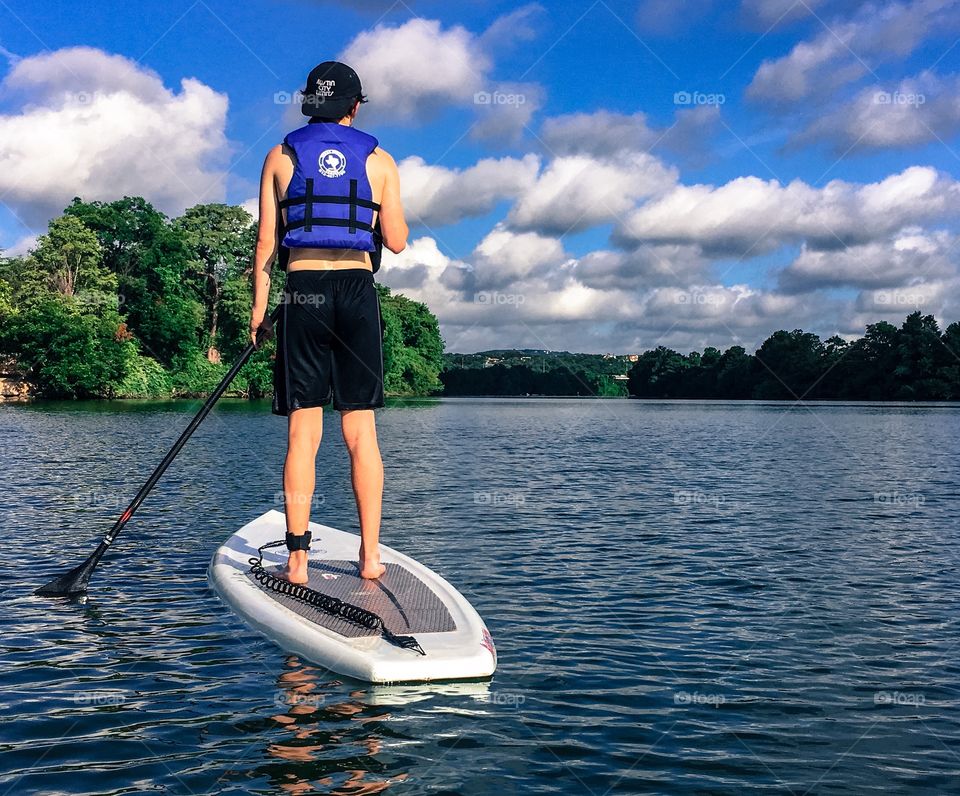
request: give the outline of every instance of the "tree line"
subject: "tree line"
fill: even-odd
[[[257,225],[243,208],[221,204],[197,205],[176,218],[169,218],[138,196],[111,202],[85,202],[77,198],[49,226],[26,255],[0,258],[0,352],[5,370],[22,376],[36,396],[62,398],[154,398],[203,395],[214,387],[247,343],[251,301],[250,264]],[[377,284],[385,327],[384,346],[385,389],[389,395],[424,395],[440,390],[443,344],[436,317],[424,306]],[[271,392],[275,340],[257,350],[234,382],[231,394],[259,397]],[[270,305],[275,306],[282,292],[283,274],[274,268]]]
[[[687,354],[662,346],[639,355],[633,364],[624,356],[524,350],[488,351],[472,354],[446,354],[440,378],[446,395],[510,396],[533,395],[658,398],[827,400],[960,400],[960,323],[951,323],[942,333],[934,316],[913,312],[899,328],[885,321],[867,326],[864,336],[851,342],[835,335],[824,341],[815,334],[799,330],[775,332],[751,355],[741,346],[733,346],[722,352],[714,346]]]
[[[243,208],[221,204],[198,205],[171,219],[137,196],[106,203],[74,200],[24,256],[0,257],[0,366],[25,378],[35,396],[63,398],[151,398],[204,395],[216,385],[247,342],[250,301],[250,259],[256,232],[254,221]],[[898,327],[884,321],[867,326],[864,336],[850,343],[836,335],[825,340],[801,330],[775,332],[751,355],[741,346],[683,354],[662,346],[642,354],[633,365],[623,356],[540,351],[490,351],[473,354],[445,354],[437,320],[427,307],[378,285],[384,322],[385,387],[388,395],[574,395],[686,398],[849,400],[960,400],[960,322],[941,331],[935,318],[915,311]],[[232,394],[259,397],[271,393],[275,340],[258,349],[233,384]],[[270,306],[279,302],[284,277],[275,269]]]
[[[908,316],[899,328],[885,321],[867,325],[864,336],[851,342],[834,335],[823,342],[817,335],[799,330],[774,332],[753,355],[736,345],[723,352],[711,347],[685,355],[662,346],[641,355],[628,374],[629,395],[640,398],[695,398],[817,400],[960,400],[960,323],[953,322],[942,333],[935,318],[917,311]]]
[[[471,354],[444,354],[444,370],[440,374],[445,396],[505,396],[530,395],[626,397],[626,384],[615,377],[624,373],[628,365],[626,357],[606,355],[532,350],[492,350]]]

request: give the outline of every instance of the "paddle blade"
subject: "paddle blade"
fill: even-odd
[[[38,596],[63,597],[82,595],[86,593],[89,581],[107,546],[101,543],[91,556],[79,566],[56,578],[36,590],[34,594]]]

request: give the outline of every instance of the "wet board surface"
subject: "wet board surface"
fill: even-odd
[[[413,637],[425,654],[393,643],[377,630],[373,630],[262,586],[250,572],[251,558],[256,561],[258,548],[285,537],[285,517],[279,511],[269,511],[232,534],[214,553],[208,571],[208,581],[219,599],[250,627],[290,653],[297,654],[336,673],[375,683],[389,683],[490,678],[496,669],[497,655],[493,640],[477,610],[450,582],[429,567],[380,541],[381,561],[387,569],[379,579],[360,579],[356,559],[360,540],[359,536],[311,521],[313,540],[308,556],[308,588],[378,615],[393,634]],[[276,575],[286,563],[287,553],[283,546],[263,550],[263,567],[267,573]]]
[[[396,563],[385,563],[386,571],[378,580],[361,579],[355,562],[344,560],[308,562],[308,583],[304,584],[307,588],[375,613],[383,619],[386,627],[394,633],[403,634],[426,632],[448,632],[456,629],[456,625],[449,611],[435,592],[407,569]],[[380,632],[326,613],[291,596],[279,594],[258,584],[251,572],[246,575],[266,596],[316,624],[346,637],[377,636]],[[269,574],[278,575],[282,567],[267,568]]]

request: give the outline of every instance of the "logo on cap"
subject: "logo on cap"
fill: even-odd
[[[316,95],[320,97],[331,97],[334,95],[336,87],[336,81],[331,79],[326,80],[322,79],[317,79],[316,84],[317,88]]]
[[[322,175],[329,178],[335,178],[344,175],[346,170],[346,159],[343,153],[335,149],[327,149],[322,152],[319,157],[319,170]]]

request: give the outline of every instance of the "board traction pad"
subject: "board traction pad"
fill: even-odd
[[[386,627],[394,633],[405,634],[410,633],[445,632],[456,630],[456,625],[447,608],[430,587],[401,565],[394,563],[385,563],[386,571],[379,579],[361,579],[356,562],[343,560],[308,561],[308,588],[375,613],[382,618]],[[323,627],[349,638],[380,635],[377,631],[329,614],[293,598],[265,588],[256,581],[252,573],[247,572],[247,577],[266,595],[301,616]],[[272,567],[265,570],[275,576],[283,567]]]

